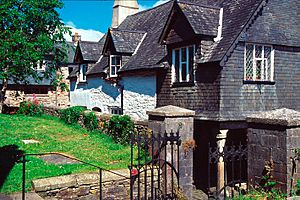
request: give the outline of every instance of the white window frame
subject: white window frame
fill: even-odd
[[[116,106],[111,106],[110,108],[109,106],[110,114],[117,115],[122,115],[122,109],[120,107]]]
[[[118,55],[110,55],[110,77],[117,77],[117,73],[118,71],[122,66],[122,57]],[[112,59],[113,59],[116,58],[120,58],[120,63],[119,65],[115,64],[117,65],[112,65]],[[113,66],[115,69],[115,74],[112,74],[112,70]]]
[[[244,50],[244,81],[263,81],[267,82],[269,81],[273,82],[274,80],[274,49],[272,45],[257,44],[251,43],[245,43]],[[253,71],[253,75],[252,79],[247,79],[246,74],[247,76],[247,45],[253,45],[252,59]],[[265,76],[264,71],[268,72],[269,71],[264,69],[267,68],[268,64],[268,62],[267,58],[264,57],[264,51],[265,47],[271,48],[270,57],[271,62],[270,69],[270,79],[263,79],[263,77],[267,77],[269,76]],[[261,76],[260,74],[261,79],[257,78],[257,76],[256,72],[257,66],[256,67],[257,62],[255,61],[261,61],[262,63]],[[259,58],[256,57],[256,48],[257,46],[261,46],[262,48],[261,57]]]
[[[86,64],[80,64],[80,82],[86,82],[86,73],[88,69],[88,65]],[[85,72],[84,69],[84,68],[86,68]]]
[[[192,77],[190,77],[190,73],[189,53],[189,48],[192,47],[193,47],[193,61],[194,59],[193,65],[195,62],[195,45],[188,45],[190,46],[186,46],[172,49],[172,83],[179,82],[190,82],[192,81]],[[176,64],[175,51],[178,50],[179,50],[179,79],[180,80],[176,81],[176,69],[175,62]],[[182,65],[185,64],[186,64],[186,80],[183,80],[182,73]],[[182,49],[186,48],[186,61],[182,61]],[[194,65],[192,68],[193,72],[192,71],[194,77]]]

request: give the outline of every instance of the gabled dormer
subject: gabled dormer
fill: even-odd
[[[109,29],[107,35],[102,54],[108,57],[109,63],[109,69],[107,70],[107,74],[109,78],[113,78],[117,77],[117,73],[130,57],[135,54],[135,53],[139,47],[139,46],[145,37],[147,33],[140,31],[131,31],[115,29]]]
[[[195,79],[195,56],[198,51],[202,39],[203,40],[214,41],[218,34],[219,19],[220,13],[220,8],[212,7],[205,5],[174,1],[174,3],[166,24],[159,39],[160,43],[167,46],[169,60],[172,65],[172,84],[193,83]]]

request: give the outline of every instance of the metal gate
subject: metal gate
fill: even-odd
[[[225,146],[222,153],[218,148],[209,145],[208,168],[208,194],[209,198],[216,199],[222,199],[231,198],[239,195],[247,190],[247,146],[241,144],[235,145]],[[225,174],[220,176],[224,177],[224,183],[221,189],[217,187],[217,182],[221,180],[219,180],[218,173],[223,173]],[[217,172],[221,168],[217,165],[223,165],[220,167],[224,170],[221,172]]]
[[[131,137],[131,163],[129,167],[130,172],[130,200],[136,200],[145,199],[149,200],[168,199],[177,199],[177,192],[179,189],[179,148],[181,141],[178,133],[167,133],[161,134],[159,133],[155,135],[146,131],[143,132],[139,130],[137,134]]]

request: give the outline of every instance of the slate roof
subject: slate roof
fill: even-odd
[[[74,44],[74,42],[67,42],[67,48],[68,60],[68,64],[70,64],[74,63],[74,61],[73,63],[74,59],[76,47]]]
[[[222,61],[225,57],[226,53],[230,52],[231,48],[236,42],[242,31],[255,13],[261,5],[263,0],[250,0],[246,1],[242,0],[183,0],[185,1],[178,0],[177,3],[192,27],[196,34],[209,35],[215,37],[218,29],[220,8],[223,8],[222,40],[215,42],[211,39],[211,41],[203,41],[203,45],[201,45],[201,50],[197,58],[198,63]],[[133,15],[129,16],[121,23],[117,29],[112,29],[111,36],[117,52],[128,53],[133,53],[144,35],[143,33],[147,33],[137,50],[124,65],[120,70],[120,72],[135,70],[150,69],[168,67],[166,60],[167,52],[165,46],[159,44],[159,38],[164,28],[169,17],[175,1],[169,1],[169,2],[148,10],[143,11]],[[101,60],[92,68],[88,72],[88,74],[99,73],[104,72],[108,65],[108,58],[103,56]],[[98,58],[103,47],[100,45],[93,55],[98,55]],[[82,47],[85,57],[93,57],[86,55],[92,52],[86,52],[89,48]]]
[[[99,42],[84,41],[80,41],[79,40],[78,45],[81,51],[83,58],[84,61],[93,61],[97,62],[101,55],[101,48],[103,48]]]
[[[173,1],[171,1],[151,9],[129,16],[122,22],[118,28],[119,30],[123,30],[140,31],[147,32],[147,34],[137,51],[129,60],[119,71],[127,71],[141,69],[148,69],[159,68],[165,66],[161,63],[165,60],[166,52],[165,47],[159,44],[158,40],[162,30],[165,25],[173,4]]]
[[[80,41],[80,45],[79,47],[81,50],[83,57],[84,60],[89,61],[99,62],[99,58],[101,62],[102,61],[101,63],[103,63],[102,58],[103,60],[103,57],[100,59],[106,38],[106,33],[98,42],[82,41]],[[87,71],[87,75],[94,74],[99,72],[99,64],[96,63],[96,64]],[[76,78],[77,76],[77,72],[79,72],[79,66],[76,66],[71,73],[70,72],[69,78]],[[107,66],[108,62],[108,60],[107,59],[107,64],[103,64],[103,65]],[[90,52],[86,52],[89,50],[90,50]]]
[[[179,7],[189,22],[195,33],[196,34],[206,35],[213,36],[217,36],[219,22],[219,18],[220,8],[218,7],[214,7],[201,4],[197,4],[180,2],[178,3]]]
[[[118,29],[112,29],[109,31],[115,48],[117,53],[134,53],[135,50],[143,38],[145,34],[145,32],[141,31],[120,30]]]
[[[221,61],[225,55],[230,49],[230,48],[235,42],[235,41],[239,36],[243,29],[250,19],[254,14],[263,0],[246,0],[248,1],[240,0],[226,0],[218,2],[213,2],[213,0],[206,0],[210,3],[214,4],[218,6],[223,7],[223,18],[222,35],[222,39],[218,42],[213,43],[208,51],[210,53],[205,55],[206,59],[200,60],[201,63],[206,62]]]

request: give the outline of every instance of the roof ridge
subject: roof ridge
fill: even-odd
[[[199,3],[195,3],[189,2],[182,0],[184,1],[177,1],[178,4],[185,4],[198,6],[206,8],[217,9],[219,10],[221,7],[208,5],[207,4]]]

